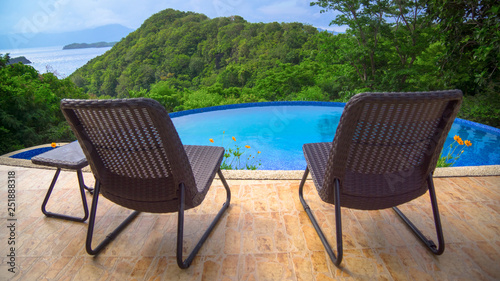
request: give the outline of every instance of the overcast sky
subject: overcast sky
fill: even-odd
[[[120,24],[133,29],[137,28],[150,16],[164,9],[171,8],[183,11],[192,11],[204,14],[211,18],[224,16],[239,15],[249,22],[299,22],[312,25],[319,28],[342,32],[345,28],[328,25],[335,15],[331,12],[320,14],[321,7],[316,6],[310,7],[310,0],[0,0],[0,33],[4,34],[41,32],[48,33],[54,33],[79,30],[110,24]]]

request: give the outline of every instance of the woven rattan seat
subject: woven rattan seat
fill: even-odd
[[[462,93],[458,90],[444,91],[396,93],[364,93],[354,96],[346,105],[332,143],[318,143],[304,144],[303,149],[307,166],[299,188],[299,197],[308,215],[333,262],[338,266],[342,259],[342,248],[341,207],[345,207],[364,210],[378,210],[392,207],[432,252],[439,255],[444,251],[444,242],[432,176],[446,138],[459,109],[462,99]],[[304,183],[310,172],[320,198],[325,202],[335,205],[336,221],[337,255],[334,254],[303,196]],[[428,239],[416,228],[396,206],[410,201],[426,193],[429,189],[439,246]]]
[[[165,108],[155,100],[141,98],[137,99],[91,100],[62,100],[61,108],[80,144],[96,179],[95,193],[92,204],[86,246],[88,254],[97,254],[141,212],[163,213],[178,212],[179,218],[177,249],[177,259],[179,267],[184,268],[188,267],[196,254],[230,203],[230,190],[220,170],[220,166],[224,153],[224,148],[209,146],[183,146],[175,128]],[[226,202],[198,244],[185,261],[182,260],[182,250],[184,210],[201,205],[217,172],[227,192]],[[92,237],[99,194],[117,204],[135,211],[119,227],[94,249],[92,249]]]

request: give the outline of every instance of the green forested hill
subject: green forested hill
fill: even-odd
[[[74,73],[71,78],[79,86],[83,87],[87,93],[98,96],[125,97],[144,94],[148,91],[171,89],[176,101],[176,110],[196,107],[200,97],[205,96],[204,103],[239,102],[291,99],[299,98],[301,90],[317,91],[315,98],[322,100],[330,99],[331,89],[331,82],[320,84],[326,65],[317,63],[316,61],[323,38],[333,36],[327,33],[320,34],[314,27],[298,23],[249,23],[239,16],[210,19],[204,15],[188,12],[182,12],[169,9],[154,15],[143,23],[141,27],[116,45],[104,55],[94,59]],[[319,85],[323,89],[307,88]]]

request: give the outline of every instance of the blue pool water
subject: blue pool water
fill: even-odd
[[[262,162],[262,166],[258,169],[271,170],[304,170],[306,163],[301,149],[304,143],[332,141],[342,112],[344,104],[328,102],[276,102],[268,103],[244,104],[206,108],[174,113],[170,114],[184,144],[211,145],[223,146],[227,148],[238,145],[243,148],[246,144],[251,147],[245,155],[256,155],[257,151],[261,151],[258,157]],[[460,119],[455,120],[444,147],[445,151],[452,142],[455,135],[459,135],[462,139],[471,141],[472,146],[464,148],[464,152],[454,166],[465,166],[496,165],[500,164],[500,130],[495,128]],[[237,139],[236,143],[231,139],[232,135]],[[208,139],[214,139],[213,145]]]
[[[38,148],[32,149],[22,152],[18,153],[14,155],[10,156],[11,158],[22,159],[30,160],[33,157],[37,155],[41,154],[50,150],[55,149],[51,147],[41,147],[43,148]]]

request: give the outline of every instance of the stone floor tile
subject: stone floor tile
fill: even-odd
[[[446,249],[442,256],[432,255],[402,221],[393,210],[362,211],[345,208],[341,209],[344,257],[340,267],[333,265],[298,197],[299,180],[284,180],[276,181],[228,180],[232,195],[231,205],[188,269],[178,269],[176,258],[177,236],[177,214],[141,214],[97,257],[89,256],[84,249],[88,224],[65,221],[43,216],[40,207],[55,170],[15,168],[18,181],[17,197],[19,201],[16,225],[16,275],[9,272],[8,259],[9,245],[0,243],[0,280],[257,280],[500,280],[500,199],[500,177],[437,178],[435,183],[446,245]],[[225,191],[220,181],[216,179],[203,204],[185,212],[183,251],[184,258],[191,251],[222,205],[225,200]],[[62,212],[78,216],[82,214],[81,199],[77,190],[77,180],[74,172],[62,171],[47,209],[54,212]],[[304,196],[330,244],[337,251],[334,206],[323,202],[319,197],[312,181],[308,180],[305,185]],[[121,222],[131,212],[100,196],[94,235],[94,246]],[[432,212],[428,194],[399,207],[427,237],[436,240]],[[92,186],[95,181],[90,173],[83,173],[87,185]],[[5,204],[5,192],[0,189],[0,206]],[[6,241],[6,231],[1,230],[0,241]],[[13,168],[0,166],[0,174]],[[90,207],[93,196],[85,194]],[[6,220],[7,216],[1,212],[0,218]],[[5,183],[4,178],[0,177],[0,184]]]

